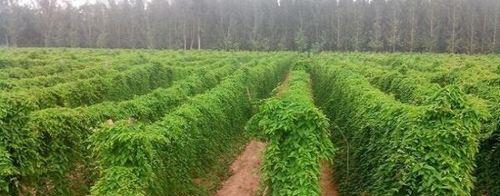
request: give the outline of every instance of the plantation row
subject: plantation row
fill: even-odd
[[[110,66],[99,66],[94,64],[76,69],[40,76],[0,80],[3,83],[16,88],[6,88],[0,93],[1,105],[0,125],[2,134],[0,142],[0,194],[85,194],[96,179],[98,172],[95,168],[96,163],[92,155],[88,139],[103,122],[125,119],[147,123],[158,121],[163,116],[190,99],[189,97],[202,93],[218,85],[220,81],[229,76],[258,65],[262,67],[277,64],[286,59],[273,54],[257,53],[248,54],[238,53],[198,52],[192,54],[151,53],[139,53],[139,56],[146,56],[147,60],[133,60],[136,56],[130,60],[117,60]],[[43,68],[52,66],[52,64],[26,66],[21,69],[27,70]],[[30,51],[35,54],[46,52],[42,51]],[[79,75],[88,75],[88,77],[74,78]],[[18,67],[4,67],[5,70]]]
[[[161,114],[171,110],[187,99],[188,97],[205,91],[217,85],[220,80],[235,71],[238,67],[230,65],[199,75],[195,75],[174,83],[171,87],[165,88],[159,88],[150,93],[133,99],[120,102],[106,102],[86,107],[81,107],[72,109],[66,108],[58,108],[43,110],[31,113],[29,117],[30,120],[26,123],[25,128],[36,133],[33,144],[29,144],[31,149],[40,149],[40,152],[28,158],[26,162],[36,164],[41,162],[43,170],[36,169],[34,175],[40,175],[47,179],[50,179],[52,183],[57,184],[61,187],[68,183],[64,176],[77,166],[76,164],[89,162],[85,159],[90,155],[86,143],[88,136],[92,134],[92,129],[108,119],[118,120],[132,118],[130,119],[145,121],[153,121],[159,118]],[[67,159],[60,159],[61,156]]]
[[[92,194],[97,195],[197,195],[207,191],[193,183],[192,179],[205,175],[210,171],[211,165],[216,164],[218,159],[227,151],[234,147],[234,140],[241,136],[245,124],[252,114],[251,105],[252,101],[266,96],[282,78],[291,61],[278,59],[269,63],[262,63],[250,69],[238,71],[215,88],[206,93],[195,97],[158,120],[149,124],[136,122],[129,120],[120,121],[105,127],[93,134],[91,139],[94,153],[98,160],[98,166],[101,176],[92,189]]]
[[[334,137],[338,138],[337,145],[340,149],[338,154],[343,156],[336,157],[334,166],[337,168],[341,186],[341,192],[358,193],[368,192],[375,194],[410,194],[425,195],[430,194],[447,195],[451,194],[460,195],[470,193],[472,186],[472,178],[471,174],[474,168],[474,156],[477,150],[477,135],[479,131],[479,123],[467,103],[460,102],[460,95],[455,88],[444,89],[438,93],[428,106],[415,106],[402,103],[374,88],[364,78],[349,70],[331,67],[317,67],[314,73],[318,86],[317,93],[319,102],[323,105],[326,113],[339,128],[339,132],[335,132]]]
[[[335,82],[346,86],[337,87],[333,86],[331,90],[342,90],[342,98],[350,97],[354,89],[346,90],[348,85],[361,82],[366,84],[365,95],[369,91],[379,91],[378,95],[369,95],[369,101],[376,97],[388,97],[398,105],[406,105],[431,111],[436,114],[426,112],[422,115],[407,109],[394,109],[394,113],[386,103],[374,103],[373,109],[360,110],[360,108],[371,108],[367,106],[356,106],[351,117],[369,114],[376,114],[360,122],[348,118],[343,122],[341,117],[346,115],[347,104],[331,98],[336,94],[325,95],[324,99],[333,99],[318,101],[332,110],[344,110],[332,118],[340,128],[351,134],[353,129],[367,135],[353,135],[342,141],[344,154],[340,153],[334,160],[344,160],[334,164],[341,173],[346,172],[347,168],[339,169],[343,166],[353,168],[355,174],[348,172],[341,176],[339,181],[350,185],[343,191],[351,193],[376,192],[378,188],[382,187],[379,193],[387,193],[384,189],[393,188],[396,194],[425,194],[425,192],[415,192],[411,187],[420,191],[425,190],[424,182],[437,184],[426,194],[480,194],[487,193],[495,195],[500,193],[499,157],[499,100],[498,67],[486,66],[480,71],[483,61],[466,59],[467,65],[446,69],[447,65],[436,64],[434,56],[424,59],[398,60],[397,66],[383,65],[389,61],[381,61],[376,58],[366,58],[361,61],[358,55],[330,56],[326,55],[315,59],[317,65],[330,65],[317,68],[318,75],[333,67],[340,68],[323,76],[325,81],[332,81],[336,75],[340,74],[359,77],[359,81]],[[404,139],[401,144],[378,144],[364,148],[347,144],[353,142],[367,144],[369,138],[374,136],[373,131],[382,131],[384,140],[388,135],[393,135],[386,126],[405,130],[389,140],[394,142],[401,138],[409,138],[407,129],[402,125],[387,119],[380,120],[375,118],[382,118],[386,113],[390,119],[399,121],[397,116],[410,114],[417,117],[402,117],[404,124],[413,119],[434,125],[431,129],[439,134],[416,130],[420,145],[414,143],[408,146],[426,146],[422,149],[430,160],[419,163],[422,171],[435,169],[434,177],[448,182],[438,185],[437,180],[421,178],[420,182],[409,184],[402,170],[411,162],[401,156],[408,154]],[[396,173],[400,185],[384,187],[380,184],[369,185],[365,188],[354,183],[356,179],[366,187],[367,176],[358,177],[359,173],[373,173],[371,168],[378,168]],[[387,164],[385,160],[392,159],[382,155],[381,164],[371,165],[377,161],[366,158],[374,155],[368,149],[383,153],[382,146],[389,146],[400,153],[398,159],[405,164]],[[453,170],[441,168],[447,162],[436,162],[430,158],[436,157],[431,149],[436,149],[437,153],[445,159],[463,160],[447,165],[455,170],[463,170],[462,177],[453,179],[442,175],[443,170],[449,172]],[[319,79],[317,96],[329,91]],[[368,176],[369,181],[380,182],[389,176]],[[434,126],[444,121],[439,116],[447,116],[448,125]],[[427,161],[433,161],[439,165],[427,167]],[[328,103],[341,103],[342,109]],[[373,126],[383,122],[387,125],[375,128]],[[435,192],[440,186],[446,190],[445,192]],[[350,99],[360,99],[362,95],[355,95]],[[410,174],[415,175],[419,169],[413,169]],[[361,125],[353,128],[353,121]],[[356,165],[357,160],[362,163],[357,169]],[[458,140],[452,143],[451,136]],[[412,152],[419,157],[425,155]],[[459,131],[463,125],[465,131]],[[359,102],[366,104],[367,100]],[[444,156],[448,151],[450,156]],[[434,172],[429,172],[425,175],[430,175]],[[452,172],[452,176],[459,176]],[[427,136],[430,140],[424,141]],[[414,127],[413,129],[426,129]],[[434,145],[441,146],[430,148]],[[426,64],[430,62],[434,65]]]
[[[223,53],[219,54],[206,52],[191,53],[187,54],[180,52],[165,52],[122,50],[88,50],[68,49],[60,50],[54,49],[51,53],[51,50],[27,49],[20,49],[16,50],[7,50],[4,55],[0,55],[0,71],[0,79],[14,81],[20,79],[29,79],[39,77],[43,81],[45,75],[49,78],[67,74],[77,70],[92,68],[98,66],[113,67],[121,71],[130,68],[130,65],[150,63],[154,64],[174,66],[179,65],[185,66],[188,65],[194,66],[203,65],[233,56],[228,53]],[[236,55],[245,58],[249,58],[242,55]]]
[[[333,153],[333,147],[330,138],[329,124],[327,118],[314,106],[309,75],[304,70],[295,70],[290,73],[288,78],[278,89],[277,95],[264,103],[257,114],[252,118],[247,127],[247,129],[253,130],[267,142],[267,146],[264,157],[263,170],[264,183],[268,186],[270,195],[320,195],[321,193],[319,180],[320,176],[320,160],[331,160]]]
[[[433,85],[436,86],[457,85],[465,92],[469,94],[468,98],[480,115],[480,119],[482,127],[481,129],[479,154],[477,155],[476,162],[477,167],[475,174],[477,181],[475,190],[479,194],[482,192],[488,192],[493,195],[500,194],[500,164],[500,151],[498,147],[500,143],[499,137],[500,133],[499,125],[500,121],[500,79],[499,75],[500,71],[500,63],[491,58],[492,62],[482,61],[480,57],[468,58],[464,58],[465,65],[461,66],[436,66],[436,71],[432,72],[409,72],[403,75],[408,78],[413,78],[418,77],[427,78],[426,83],[419,88],[422,89],[428,88]],[[431,95],[431,91],[427,89],[427,95]]]
[[[498,127],[500,120],[500,58],[496,56],[476,56],[433,54],[324,53],[305,56],[290,52],[269,53],[247,52],[122,50],[40,49],[0,50],[0,188],[1,195],[212,195],[227,175],[229,164],[249,137],[257,137],[268,143],[263,158],[261,189],[268,195],[320,195],[323,191],[320,185],[320,163],[333,163],[339,193],[347,195],[500,195],[500,131]]]

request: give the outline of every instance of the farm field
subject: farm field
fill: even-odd
[[[327,175],[333,176],[334,186],[339,195],[500,195],[500,55],[465,55],[445,54],[333,52],[315,53],[279,52],[169,51],[156,50],[36,48],[0,49],[0,195],[219,195],[223,192],[235,194],[229,185],[240,186],[234,182],[226,182],[238,168],[230,172],[231,162],[255,158],[250,173],[256,178],[239,178],[256,180],[246,192],[255,195],[320,195],[326,193],[322,180]],[[246,151],[246,144],[257,145],[263,152]]]

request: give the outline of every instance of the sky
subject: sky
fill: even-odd
[[[87,2],[91,3],[95,3],[95,0],[69,0],[72,1],[73,5],[75,6],[79,6],[85,4]]]
[[[80,6],[88,2],[90,3],[94,3],[97,1],[95,0],[57,0],[60,2],[68,2],[72,3],[72,5],[76,6]],[[34,4],[35,1],[33,0],[21,0],[19,1],[21,4],[30,5]]]
[[[79,6],[85,4],[87,2],[91,3],[95,3],[95,0],[66,0],[69,1],[75,6]]]
[[[94,3],[97,1],[107,1],[105,0],[57,0],[60,2],[71,2],[73,6],[77,7],[83,5],[88,2],[89,3],[93,4]],[[19,1],[25,4],[33,4],[34,0],[21,0]],[[151,0],[145,0],[145,2],[149,2]],[[277,0],[279,5],[280,0]],[[116,0],[118,1],[120,0]]]

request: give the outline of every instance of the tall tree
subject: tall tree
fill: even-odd
[[[7,20],[8,18],[8,14],[7,16],[9,6],[7,0],[0,0],[0,45],[9,45],[8,40],[8,32],[7,34],[8,26]]]
[[[399,35],[400,27],[401,19],[400,21],[401,16],[400,1],[396,0],[392,0],[387,3],[393,7],[391,7],[391,11],[389,14],[390,20],[389,18],[390,34],[389,43],[392,52],[396,52],[399,46]]]
[[[76,7],[63,0],[33,0],[34,5],[16,0],[0,0],[0,44],[14,46],[48,46],[126,48],[199,49],[288,50],[304,49],[296,40],[305,40],[306,49],[324,50],[359,51],[387,51],[475,53],[499,52],[500,4],[498,0],[278,0],[99,0]]]
[[[383,51],[384,49],[384,20],[385,20],[384,16],[384,12],[385,0],[373,0],[372,6],[374,11],[374,18],[373,25],[371,33],[371,40],[369,44],[370,48],[375,51]]]
[[[497,45],[497,39],[499,27],[499,21],[498,23],[499,18],[500,6],[500,1],[496,0],[498,1],[493,1],[496,3],[492,5],[494,6],[493,26],[492,45],[491,53],[492,52],[499,52],[498,49],[499,48]]]
[[[36,2],[39,7],[40,11],[41,25],[43,35],[44,45],[45,47],[50,46],[54,44],[54,31],[56,22],[55,19],[55,15],[58,8],[57,5],[57,1],[55,0],[37,0]]]

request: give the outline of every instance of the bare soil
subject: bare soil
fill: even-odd
[[[321,164],[321,175],[320,179],[321,191],[322,196],[338,196],[337,188],[335,185],[335,183],[333,177],[333,173],[331,167],[329,163],[325,161],[324,160]]]
[[[246,145],[245,149],[232,164],[230,168],[233,175],[228,179],[224,182],[221,189],[217,191],[216,196],[254,196],[259,188],[260,178],[260,172],[261,158],[263,151],[265,148],[265,143],[256,140],[252,140]]]
[[[290,72],[288,72],[283,80],[277,88],[276,91],[276,96],[280,96],[287,90],[289,85],[288,82],[290,78]]]

